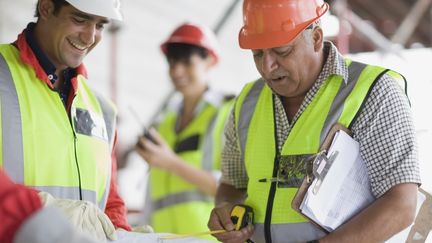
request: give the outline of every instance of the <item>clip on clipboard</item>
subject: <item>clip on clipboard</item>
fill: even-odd
[[[332,163],[337,156],[337,153],[334,153],[328,156],[327,152],[331,144],[336,133],[341,130],[345,132],[350,135],[352,135],[352,132],[340,123],[337,123],[332,126],[322,144],[318,153],[312,163],[312,171],[311,175],[307,175],[303,181],[301,185],[297,191],[291,203],[291,207],[300,214],[305,215],[300,211],[300,206],[307,192],[309,187],[312,183],[315,178],[319,178],[318,181],[313,189],[313,193],[317,193],[321,184],[327,173]],[[324,231],[328,232],[327,230],[306,216],[305,217],[309,219],[311,223],[315,225]]]
[[[322,150],[322,151],[318,153],[314,161],[313,162],[313,176],[318,179],[317,180],[312,190],[312,191],[315,195],[318,192],[323,180],[326,176],[328,171],[338,154],[338,151],[334,151],[329,157],[327,157],[326,150]]]

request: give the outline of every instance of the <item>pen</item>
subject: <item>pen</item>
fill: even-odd
[[[266,183],[269,182],[288,182],[288,180],[276,178],[264,178],[260,179],[257,181]]]

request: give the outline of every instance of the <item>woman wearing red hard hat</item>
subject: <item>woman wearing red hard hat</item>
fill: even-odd
[[[207,230],[206,224],[208,216],[212,207],[220,172],[220,153],[222,142],[223,127],[231,106],[230,97],[223,93],[212,89],[208,84],[208,76],[209,72],[219,60],[217,41],[212,31],[207,28],[194,23],[185,23],[176,28],[168,38],[161,45],[161,50],[165,54],[169,67],[169,75],[177,93],[163,112],[155,130],[149,130],[155,142],[154,144],[143,136],[138,143],[137,150],[151,167],[150,179],[151,185],[151,195],[153,211],[151,224],[157,232],[187,233]]]

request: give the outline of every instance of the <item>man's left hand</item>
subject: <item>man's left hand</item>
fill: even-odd
[[[39,196],[44,206],[53,205],[59,208],[63,211],[70,222],[79,230],[94,237],[102,242],[106,242],[106,239],[115,240],[117,239],[115,228],[111,221],[105,213],[100,210],[96,205],[88,201],[75,200],[69,199],[63,199],[55,198],[50,194],[46,192],[39,192]]]

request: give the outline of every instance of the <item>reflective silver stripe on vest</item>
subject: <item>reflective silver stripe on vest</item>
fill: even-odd
[[[295,243],[309,241],[318,239],[323,237],[327,234],[318,228],[318,227],[310,223],[291,223],[289,224],[272,224],[271,227],[272,242],[277,243]],[[256,243],[265,242],[264,229],[264,224],[254,224],[254,233],[251,239]]]
[[[72,187],[52,186],[32,186],[32,189],[33,188],[40,191],[44,191],[49,193],[56,198],[63,198],[68,199],[79,200],[80,198],[80,191],[78,187]],[[89,201],[96,204],[96,193],[95,191],[87,190],[82,189],[82,200]]]
[[[213,166],[214,160],[213,162],[214,154],[214,143],[215,141],[213,132],[216,125],[217,116],[218,112],[216,112],[209,124],[204,139],[202,151],[202,169],[206,171],[211,171],[213,170]],[[219,142],[221,141],[216,141]]]
[[[258,101],[258,98],[266,82],[262,79],[257,80],[253,86],[246,96],[243,102],[240,112],[240,116],[238,120],[238,129],[239,139],[242,159],[244,162],[244,153],[246,145],[247,137],[248,133],[248,129],[254,113],[256,105]]]
[[[324,124],[320,137],[320,144],[322,144],[326,136],[333,125],[337,122],[339,118],[342,113],[344,106],[344,102],[347,97],[351,92],[356,84],[359,77],[362,72],[368,65],[362,63],[356,62],[352,62],[348,68],[348,78],[346,84],[342,83],[338,92],[330,108],[329,113]]]
[[[153,210],[159,210],[168,207],[183,203],[194,202],[192,201],[205,202],[212,202],[213,200],[208,196],[200,192],[196,191],[185,191],[187,192],[183,192],[169,195],[160,199],[153,201]]]
[[[111,169],[109,174],[108,174],[106,186],[102,198],[97,204],[100,210],[101,209],[103,211],[105,210],[108,199],[108,193],[110,189],[111,171]],[[84,198],[84,193],[83,196]]]
[[[98,100],[102,110],[106,128],[107,130],[108,140],[111,151],[113,148],[114,142],[114,138],[116,123],[116,115],[115,111],[109,102],[104,98],[99,95],[95,94]],[[109,172],[107,176],[107,182],[106,180],[105,190],[103,195],[101,201],[98,202],[98,207],[103,211],[104,211],[108,200],[108,194],[109,194],[112,169],[110,168]],[[110,164],[112,167],[112,160]]]
[[[20,109],[19,102],[14,82],[12,76],[5,59],[4,59],[3,55],[0,55],[0,97],[1,109],[2,131],[2,141],[3,167],[12,180],[19,183],[24,183],[24,156],[23,149],[22,130]]]
[[[110,147],[112,149],[114,141],[114,137],[116,124],[116,113],[112,106],[111,105],[106,99],[94,92],[95,95],[98,100],[102,110],[105,123]]]

